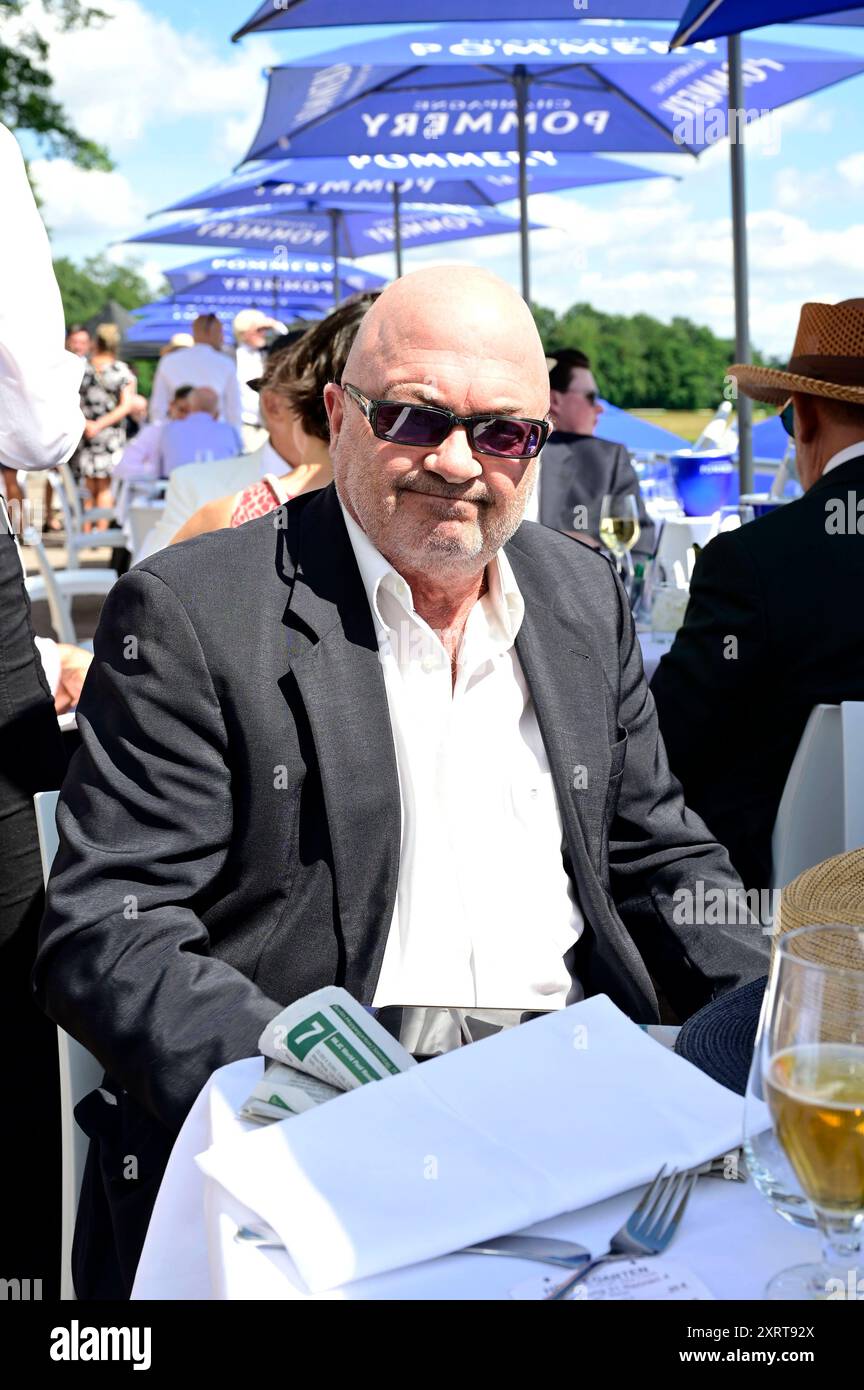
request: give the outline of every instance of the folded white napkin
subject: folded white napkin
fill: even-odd
[[[317,1292],[374,1274],[419,1262],[593,1203],[652,1179],[662,1164],[688,1168],[740,1143],[743,1100],[649,1038],[603,995],[448,1054],[385,1081],[369,1084],[301,1115],[214,1145],[196,1160],[204,1171],[277,1230],[309,1288]]]

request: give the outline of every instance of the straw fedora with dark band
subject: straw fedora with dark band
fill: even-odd
[[[723,995],[692,1016],[682,1027],[674,1050],[726,1087],[743,1095],[746,1089],[766,979],[762,978]],[[864,928],[864,849],[857,849],[833,857],[803,872],[781,891],[775,940],[787,932],[803,926],[841,924]],[[842,942],[826,943],[822,964],[851,967],[859,961],[844,957],[845,937]]]
[[[741,393],[761,402],[783,405],[794,391],[864,406],[864,299],[850,299],[836,305],[805,303],[802,308],[792,356],[786,370],[747,364],[733,364],[727,374],[734,378]]]

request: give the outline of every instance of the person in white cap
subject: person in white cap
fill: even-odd
[[[261,377],[264,369],[264,349],[266,345],[268,331],[286,332],[285,325],[256,309],[240,310],[234,319],[232,327],[236,346],[236,360],[242,412],[242,432],[244,451],[250,453],[260,448],[267,438],[267,430],[261,419],[259,394],[247,384]]]

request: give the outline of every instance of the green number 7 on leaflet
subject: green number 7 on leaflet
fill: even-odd
[[[302,1020],[294,1029],[287,1033],[284,1042],[284,1048],[302,1061],[309,1051],[320,1041],[336,1032],[336,1027],[322,1013],[316,1013]]]

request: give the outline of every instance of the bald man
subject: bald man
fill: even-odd
[[[65,784],[58,820],[61,835],[35,981],[44,1008],[102,1061],[108,1077],[86,1112],[93,1143],[79,1221],[79,1295],[129,1287],[150,1207],[174,1137],[201,1087],[217,1067],[255,1053],[260,1032],[285,1004],[331,982],[345,986],[422,1057],[602,990],[635,1020],[658,1021],[662,999],[677,1017],[766,970],[759,930],[678,925],[673,896],[738,887],[725,853],[684,805],[667,766],[624,592],[603,555],[538,525],[520,524],[548,427],[549,389],[545,358],[529,312],[513,290],[480,269],[420,270],[389,287],[366,316],[340,381],[326,387],[335,484],[247,525],[194,539],[146,560],[119,582],[106,601],[78,717],[83,746]],[[137,1177],[124,1180],[124,1155],[137,1155]]]
[[[233,426],[220,419],[220,399],[218,393],[210,387],[196,387],[188,396],[188,410],[183,418],[170,420],[163,426],[159,440],[159,476],[166,479],[178,468],[190,464],[222,460],[234,457],[243,450],[239,432]]]

